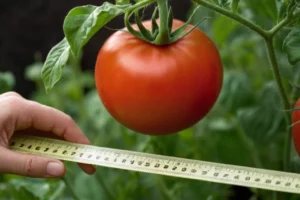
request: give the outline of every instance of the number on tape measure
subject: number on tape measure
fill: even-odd
[[[300,194],[300,176],[299,174],[268,170],[246,167],[201,161],[160,155],[123,150],[71,143],[59,140],[30,136],[15,136],[11,141],[10,148],[17,152],[27,153],[37,155],[50,157],[62,160],[96,165],[106,167],[130,170],[135,171],[192,179],[249,187]]]

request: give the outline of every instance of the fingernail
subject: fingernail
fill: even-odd
[[[64,171],[64,168],[62,164],[54,162],[50,162],[50,164],[49,162],[46,169],[46,173],[51,176],[55,176],[54,177],[63,175]]]

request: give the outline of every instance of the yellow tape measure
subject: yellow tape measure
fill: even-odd
[[[30,136],[14,136],[10,144],[10,148],[17,152],[27,153],[37,155],[50,157],[62,160],[90,164],[107,167],[157,174],[212,182],[249,187],[300,194],[300,176],[299,174],[253,168],[209,162],[160,155],[137,152],[86,145],[76,144],[59,140]]]

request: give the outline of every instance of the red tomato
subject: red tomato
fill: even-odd
[[[223,71],[221,59],[218,50],[210,38],[198,29],[196,29],[183,38],[172,44],[163,46],[156,46],[141,40],[130,34],[123,31],[119,31],[110,36],[104,44],[98,54],[95,70],[95,75],[96,87],[100,97],[104,105],[110,114],[120,123],[128,128],[141,133],[151,135],[164,135],[178,132],[187,128],[195,124],[207,114],[213,106],[217,99],[221,89],[223,78]],[[175,19],[173,28],[180,27],[184,23]],[[147,21],[143,23],[149,30],[151,27],[151,22]],[[188,29],[193,28],[190,25]]]
[[[293,124],[292,129],[293,139],[295,147],[299,155],[300,155],[300,123],[298,123],[294,125]],[[294,112],[293,110],[292,117],[292,123],[300,122],[300,110],[295,110]],[[295,108],[300,108],[300,98],[296,101]]]

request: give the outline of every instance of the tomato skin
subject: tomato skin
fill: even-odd
[[[300,156],[300,123],[298,123],[292,126],[292,131],[293,141],[297,152]],[[296,123],[296,122],[300,121],[300,110],[294,110],[292,114],[292,124]],[[300,97],[295,104],[294,108],[300,108]]]
[[[120,123],[130,129],[143,134],[154,135],[163,135],[175,133],[185,129],[195,124],[207,114],[213,106],[219,95],[222,86],[223,78],[223,69],[221,59],[218,50],[210,39],[200,29],[196,29],[188,35],[172,44],[164,46],[156,46],[141,40],[130,34],[123,31],[119,31],[111,35],[104,44],[100,50],[97,58],[95,70],[95,77],[96,87],[100,97],[104,105],[110,114]],[[175,29],[184,23],[178,20],[174,20],[173,27]],[[142,23],[149,29],[151,28],[151,22],[147,21]],[[193,28],[190,25],[188,29]]]

